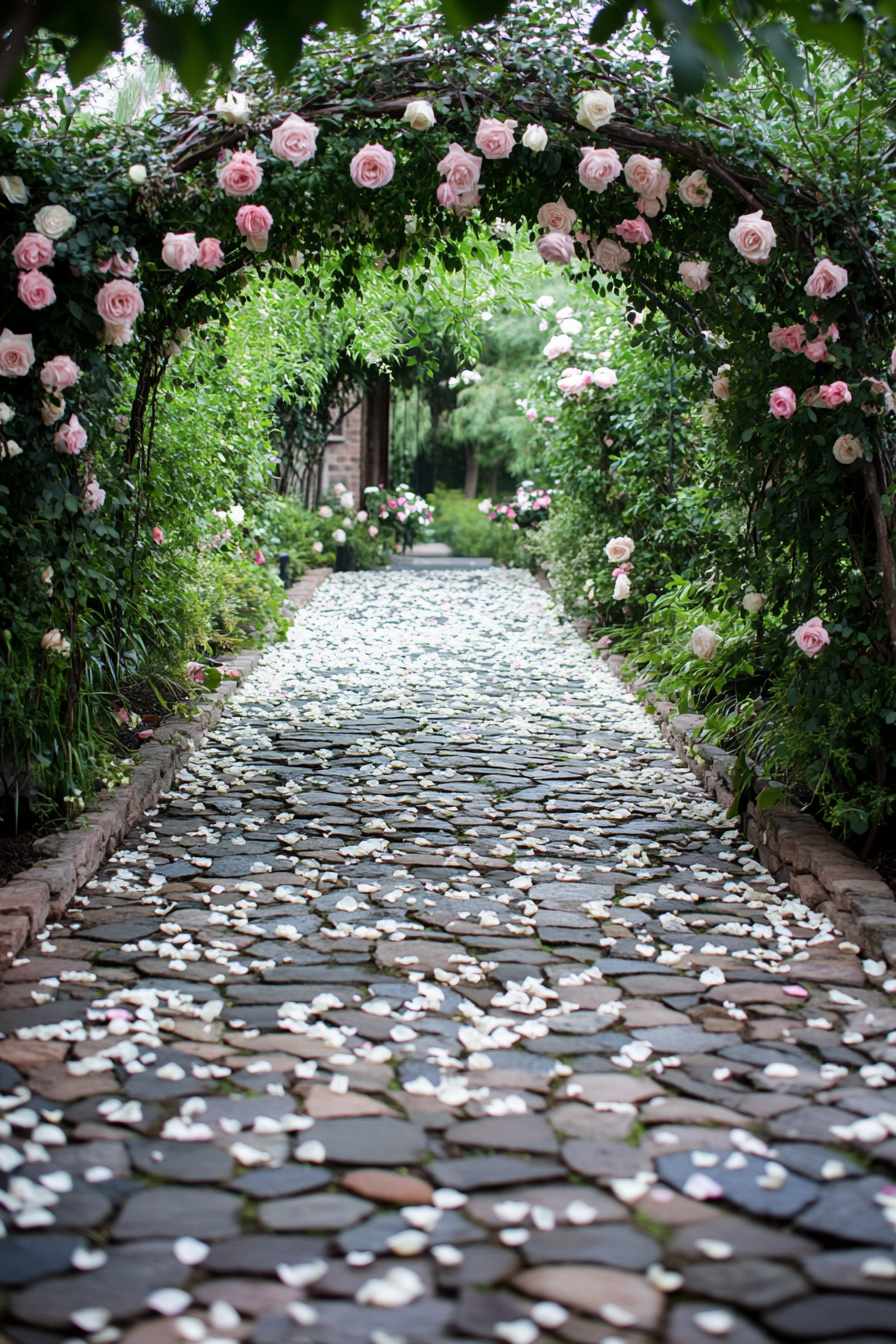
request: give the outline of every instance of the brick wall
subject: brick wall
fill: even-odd
[[[321,494],[324,495],[339,481],[354,494],[356,502],[360,505],[362,445],[362,408],[359,404],[337,426],[327,445],[322,469]]]

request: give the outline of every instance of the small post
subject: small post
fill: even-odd
[[[278,556],[279,574],[285,588],[289,582],[289,554],[286,552],[281,552]]]

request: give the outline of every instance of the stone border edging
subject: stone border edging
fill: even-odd
[[[746,807],[746,835],[756,846],[761,863],[808,907],[824,913],[844,936],[853,940],[866,952],[896,968],[896,897],[890,887],[816,819],[787,804],[760,810],[752,800]],[[675,714],[675,704],[658,699],[648,690],[647,702],[653,705],[662,736],[702,784],[707,793],[723,807],[730,807],[736,798],[730,772],[736,758],[718,747],[695,743],[694,736],[705,720],[701,715]],[[599,656],[614,676],[621,681],[625,657],[604,652]],[[629,688],[643,688],[644,683],[633,682]]]
[[[83,814],[76,829],[57,832],[36,842],[35,848],[44,857],[0,887],[0,974],[29,939],[39,932],[50,916],[62,914],[78,889],[91,878],[145,809],[154,805],[207,732],[220,718],[228,695],[255,669],[265,650],[264,645],[228,659],[242,674],[240,681],[224,681],[218,690],[207,693],[206,703],[193,720],[168,719],[156,730],[152,741],[143,747],[128,782],[98,796],[98,807]],[[333,572],[327,567],[310,570],[286,592],[286,600],[297,610],[307,603],[318,586]]]

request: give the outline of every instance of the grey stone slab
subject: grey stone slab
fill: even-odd
[[[47,1230],[40,1233],[14,1233],[4,1238],[0,1258],[0,1285],[7,1287],[19,1287],[40,1279],[66,1272],[70,1269],[71,1256],[75,1249],[86,1246],[85,1237],[70,1233]]]
[[[893,1247],[896,1242],[896,1230],[884,1219],[882,1207],[875,1202],[875,1197],[888,1187],[888,1182],[877,1176],[868,1176],[857,1180],[841,1181],[822,1187],[819,1199],[796,1219],[795,1227],[810,1233],[820,1233],[837,1240],[872,1245]]]
[[[702,1221],[678,1227],[669,1244],[669,1251],[677,1260],[704,1259],[698,1243],[706,1237],[726,1242],[736,1255],[798,1263],[819,1250],[818,1242],[806,1236],[783,1230],[731,1213],[722,1212],[722,1216],[712,1219],[711,1224]]]
[[[631,1178],[653,1165],[637,1149],[626,1143],[607,1140],[574,1138],[566,1141],[561,1150],[563,1159],[571,1170],[580,1175],[600,1179]]]
[[[108,1262],[102,1267],[89,1273],[73,1273],[36,1282],[13,1296],[11,1306],[14,1317],[31,1325],[59,1329],[71,1333],[71,1312],[101,1304],[110,1312],[113,1320],[122,1321],[143,1313],[147,1294],[157,1288],[182,1286],[190,1276],[190,1269],[179,1264],[167,1246],[136,1244],[131,1255],[126,1247],[111,1249]]]
[[[726,1158],[720,1153],[717,1164],[709,1168],[695,1165],[690,1152],[682,1152],[656,1158],[657,1170],[662,1179],[680,1191],[686,1191],[687,1182],[696,1175],[706,1175],[722,1187],[725,1199],[739,1207],[757,1215],[788,1219],[807,1207],[819,1193],[819,1186],[796,1174],[789,1175],[779,1188],[767,1188],[757,1183],[766,1177],[767,1161],[753,1157],[744,1157],[744,1165],[733,1170],[726,1168]]]
[[[771,1311],[765,1318],[765,1322],[771,1330],[789,1339],[815,1341],[840,1339],[850,1336],[877,1333],[887,1339],[896,1338],[896,1324],[894,1320],[894,1304],[892,1298],[858,1294],[836,1293],[825,1293],[810,1296]]]
[[[822,1181],[832,1179],[822,1175],[822,1168],[834,1158],[842,1164],[844,1174],[839,1179],[860,1177],[866,1174],[865,1168],[851,1158],[844,1151],[835,1151],[821,1144],[795,1143],[780,1143],[775,1145],[776,1159],[791,1170],[811,1180]]]
[[[417,1125],[395,1118],[368,1118],[319,1121],[314,1126],[313,1137],[323,1143],[328,1160],[349,1165],[394,1167],[417,1163],[427,1155],[428,1145],[425,1130]]]
[[[138,918],[120,922],[113,922],[86,926],[78,931],[78,938],[119,944],[157,937],[162,918]]]
[[[635,1039],[649,1041],[659,1053],[670,1053],[681,1054],[701,1052],[709,1053],[722,1051],[728,1047],[738,1045],[741,1039],[737,1034],[724,1032],[708,1032],[697,1026],[662,1026],[632,1030],[631,1034]]]
[[[785,1264],[757,1258],[740,1257],[722,1261],[705,1260],[688,1265],[685,1270],[685,1291],[696,1296],[703,1296],[742,1307],[752,1311],[764,1311],[808,1294],[810,1288],[805,1278],[793,1268]]]
[[[128,1146],[131,1160],[136,1170],[160,1179],[190,1184],[200,1184],[227,1181],[233,1173],[234,1162],[227,1152],[209,1143],[186,1143],[155,1138],[132,1141]]]
[[[112,1212],[113,1202],[108,1193],[102,1191],[102,1187],[76,1180],[71,1191],[60,1196],[58,1202],[52,1207],[57,1227],[77,1231],[97,1228],[105,1222]]]
[[[277,1264],[305,1264],[322,1258],[326,1255],[327,1242],[325,1238],[309,1236],[266,1233],[253,1233],[218,1242],[212,1246],[210,1254],[203,1264],[203,1269],[219,1274],[257,1275],[266,1277],[275,1276]]]
[[[317,1320],[311,1325],[298,1326],[287,1316],[261,1316],[253,1337],[253,1344],[298,1344],[306,1339],[314,1344],[355,1344],[378,1337],[380,1333],[394,1339],[400,1338],[408,1344],[431,1344],[442,1339],[449,1328],[455,1312],[455,1303],[444,1299],[422,1298],[408,1306],[391,1309],[360,1306],[352,1302],[319,1300],[315,1305]]]
[[[274,1231],[297,1232],[311,1231],[326,1232],[338,1232],[355,1225],[373,1211],[375,1205],[369,1201],[344,1193],[311,1193],[288,1198],[273,1199],[262,1202],[258,1210],[258,1220],[262,1226]]]
[[[863,1274],[863,1266],[872,1260],[890,1261],[896,1263],[896,1257],[892,1252],[882,1254],[878,1249],[863,1246],[855,1249],[828,1251],[807,1257],[803,1264],[804,1272],[815,1286],[826,1291],[866,1292],[896,1298],[896,1277],[889,1278],[876,1274]]]
[[[802,1142],[825,1144],[835,1143],[835,1139],[831,1132],[831,1126],[848,1125],[854,1122],[855,1116],[834,1106],[809,1105],[781,1114],[769,1122],[768,1130],[772,1137]]]
[[[557,1138],[548,1124],[542,1117],[532,1114],[466,1121],[452,1127],[446,1131],[445,1137],[448,1142],[463,1147],[473,1147],[526,1152],[539,1155],[551,1156],[557,1153],[559,1149]]]
[[[524,1260],[530,1265],[574,1263],[600,1264],[640,1272],[662,1259],[662,1247],[650,1237],[624,1224],[615,1224],[608,1226],[560,1226],[549,1232],[534,1231],[521,1249]],[[570,1187],[571,1198],[574,1190]]]
[[[708,1344],[714,1337],[701,1327],[698,1319],[703,1313],[718,1310],[718,1303],[709,1300],[678,1305],[672,1308],[667,1324],[664,1344]],[[738,1313],[731,1313],[731,1324],[722,1337],[726,1344],[774,1344],[773,1337]]]
[[[208,1187],[189,1187],[181,1190],[173,1186],[146,1189],[131,1197],[125,1204],[112,1228],[113,1239],[121,1241],[165,1237],[192,1236],[205,1241],[214,1241],[237,1236],[240,1230],[238,1219],[242,1202],[238,1195]]]
[[[344,1254],[353,1251],[369,1251],[379,1255],[388,1252],[390,1238],[407,1230],[410,1225],[398,1211],[377,1214],[361,1224],[341,1232],[337,1240],[338,1247]],[[447,1244],[462,1246],[486,1240],[485,1231],[456,1211],[443,1212],[430,1238],[431,1244]]]
[[[468,1285],[480,1287],[491,1286],[508,1279],[521,1268],[519,1255],[509,1248],[488,1243],[479,1243],[473,1252],[465,1255],[462,1262],[455,1266],[438,1266],[437,1273],[438,1285],[444,1289],[455,1290]]]
[[[286,1163],[273,1168],[262,1167],[249,1170],[229,1182],[229,1188],[258,1200],[285,1198],[309,1192],[328,1185],[333,1178],[330,1170],[323,1166]]]
[[[427,1172],[440,1185],[464,1191],[565,1178],[566,1169],[556,1162],[498,1155],[493,1157],[475,1157],[450,1160],[438,1159],[427,1166]]]

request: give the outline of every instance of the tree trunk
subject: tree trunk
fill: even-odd
[[[489,473],[489,497],[494,500],[498,492],[498,467],[493,467]]]
[[[881,497],[874,462],[864,458],[862,464],[862,469],[867,497],[874,522],[877,541],[878,558],[882,573],[882,597],[891,643],[896,647],[896,564],[886,519],[881,506]]]
[[[468,445],[466,449],[466,465],[464,489],[464,496],[468,499],[475,499],[477,493],[479,472],[479,462],[474,448]]]

